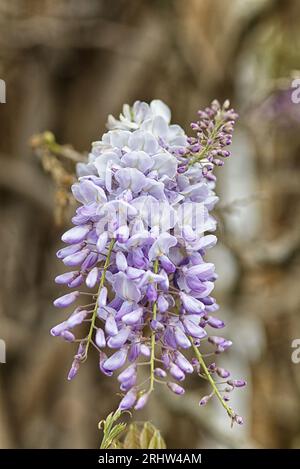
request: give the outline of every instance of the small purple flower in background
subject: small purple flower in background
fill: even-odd
[[[212,353],[219,354],[231,346],[231,342],[222,337],[213,335],[213,331],[224,327],[224,322],[214,315],[218,308],[215,299],[211,296],[217,276],[213,264],[205,261],[205,252],[217,243],[216,236],[207,233],[216,229],[216,222],[211,213],[216,202],[214,166],[221,166],[230,153],[226,148],[230,144],[234,125],[237,115],[226,101],[222,108],[217,101],[203,111],[199,111],[199,120],[191,124],[196,136],[188,137],[178,125],[170,124],[171,113],[168,107],[157,99],[149,104],[137,101],[132,108],[125,104],[119,120],[109,115],[107,133],[93,145],[86,164],[77,164],[78,180],[72,187],[73,194],[79,205],[72,220],[74,226],[61,237],[67,245],[56,254],[72,271],[55,277],[57,283],[67,285],[75,290],[58,298],[53,304],[58,307],[67,307],[78,299],[83,300],[67,320],[52,328],[51,334],[70,342],[78,341],[80,345],[67,378],[72,380],[87,357],[90,345],[99,351],[99,369],[107,376],[116,375],[124,396],[119,404],[119,410],[140,409],[147,403],[156,383],[165,384],[176,395],[185,394],[184,381],[187,374],[195,373],[207,379],[213,392],[199,401],[201,406],[214,396],[218,398],[230,417],[238,423],[243,422],[228,405],[228,392],[245,384],[243,380],[228,380],[230,372],[213,364],[206,366],[201,349],[204,341],[212,347]],[[149,367],[148,382],[139,383],[139,366]],[[75,326],[80,326],[83,336],[76,340],[74,333]],[[226,381],[220,383],[214,379],[214,374]]]

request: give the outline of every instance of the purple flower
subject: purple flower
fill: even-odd
[[[98,278],[98,269],[99,268],[95,267],[91,269],[86,278],[86,284],[88,288],[92,288],[96,285]]]
[[[181,395],[185,393],[185,390],[181,386],[177,384],[172,382],[168,382],[167,384],[170,390],[174,393],[178,395]]]
[[[84,225],[80,226],[76,226],[72,228],[63,234],[62,239],[65,243],[74,244],[78,243],[84,240],[90,230],[90,226],[88,225]]]
[[[159,378],[165,378],[167,375],[166,371],[162,370],[164,369],[159,368],[155,368],[154,372],[155,376],[157,376]]]
[[[119,368],[120,368],[125,364],[127,356],[127,348],[123,347],[123,348],[116,352],[107,359],[103,364],[103,368],[107,370],[108,371],[114,371]]]
[[[213,364],[205,367],[199,358],[202,352],[202,341],[207,338],[208,346],[216,356],[232,345],[231,341],[223,337],[207,335],[208,328],[221,329],[225,323],[213,315],[219,307],[212,295],[216,278],[214,264],[205,260],[206,252],[216,244],[217,238],[212,234],[217,224],[211,213],[217,201],[214,168],[223,164],[223,160],[229,156],[228,148],[237,116],[226,101],[222,107],[215,101],[203,111],[199,111],[197,121],[191,124],[196,136],[188,137],[178,125],[170,124],[171,115],[168,107],[158,99],[148,104],[138,101],[131,107],[125,105],[119,120],[109,115],[108,130],[99,141],[93,143],[87,162],[77,166],[78,180],[72,187],[73,196],[79,203],[72,220],[74,226],[63,234],[62,239],[68,245],[57,252],[57,256],[65,265],[76,269],[56,277],[56,283],[77,289],[56,299],[53,305],[66,308],[80,297],[86,299],[86,305],[77,308],[69,318],[51,329],[51,334],[71,342],[75,341],[75,328],[84,322],[85,337],[80,340],[80,348],[74,358],[68,379],[72,379],[78,371],[80,363],[85,361],[90,346],[95,346],[99,353],[99,369],[107,376],[112,376],[114,371],[126,367],[118,376],[121,391],[126,393],[120,402],[119,409],[141,409],[147,402],[156,382],[164,379],[172,392],[181,396],[185,389],[170,380],[184,381],[186,373],[208,374],[210,383],[215,374],[226,380],[230,372]],[[148,369],[149,387],[140,383],[138,361]],[[246,383],[242,380],[228,380],[226,384],[229,389],[241,387]],[[101,350],[105,347],[112,349],[109,357]],[[196,356],[189,358],[187,349],[193,350]],[[210,400],[210,395],[201,399],[200,405]],[[163,368],[156,368],[157,360],[161,360]],[[221,404],[226,408],[225,397]]]
[[[57,307],[59,308],[63,308],[68,306],[74,302],[75,302],[78,297],[80,293],[79,291],[75,291],[68,294],[66,294],[56,299],[53,304]]]
[[[182,370],[182,369],[177,366],[176,364],[172,363],[169,370],[172,377],[179,381],[181,381],[185,379],[185,374]]]
[[[188,313],[197,314],[201,313],[204,309],[204,304],[195,298],[181,291],[180,296],[183,305],[185,309]]]
[[[136,402],[135,406],[134,407],[135,410],[140,410],[147,404],[149,397],[150,394],[148,393],[144,393],[146,394],[141,395]]]
[[[68,374],[67,380],[71,380],[75,377],[78,372],[80,364],[78,360],[75,359],[72,363],[72,365]]]
[[[67,272],[58,276],[55,278],[55,282],[58,284],[67,284],[73,280],[78,274],[78,271],[74,271],[70,272]]]
[[[175,363],[186,373],[193,373],[193,367],[192,365],[181,352],[177,351],[176,354]]]
[[[242,387],[246,386],[246,381],[242,380],[228,380],[227,383],[232,386],[235,387]]]
[[[107,342],[108,347],[113,348],[119,348],[123,346],[126,342],[128,338],[130,331],[131,330],[127,327],[123,327],[118,333],[112,337],[109,338]]]
[[[106,333],[110,336],[116,336],[118,333],[118,329],[116,321],[113,315],[111,314],[110,313],[107,317],[105,324],[105,329]]]
[[[136,400],[137,396],[137,394],[135,390],[130,390],[123,398],[121,401],[119,405],[119,409],[122,410],[126,410],[132,408]]]
[[[135,364],[132,365],[128,366],[124,371],[120,373],[118,377],[118,381],[121,383],[130,379],[137,374],[136,373],[137,368]]]
[[[95,342],[99,348],[104,348],[106,345],[106,343],[104,331],[100,328],[98,328],[95,337]]]
[[[122,317],[122,322],[123,322],[128,325],[133,325],[139,322],[142,317],[143,313],[143,308],[139,308],[135,310],[128,313],[123,316]]]

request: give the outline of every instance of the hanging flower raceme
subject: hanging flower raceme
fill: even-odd
[[[119,121],[109,115],[108,130],[99,141],[94,143],[87,163],[78,165],[78,181],[72,187],[73,194],[79,205],[72,220],[74,226],[61,237],[67,246],[58,251],[57,255],[71,271],[56,277],[57,284],[65,284],[73,290],[54,301],[54,305],[60,308],[69,306],[79,299],[81,303],[67,319],[53,328],[51,334],[79,344],[68,378],[73,379],[92,346],[99,352],[99,368],[107,377],[115,374],[124,395],[118,407],[122,410],[132,408],[141,409],[146,403],[156,383],[165,383],[173,393],[180,395],[185,392],[183,383],[187,374],[195,373],[207,379],[212,388],[211,394],[200,399],[199,405],[204,405],[211,397],[216,396],[232,419],[239,423],[243,420],[227,405],[229,391],[246,384],[241,380],[231,380],[229,372],[213,363],[206,365],[202,354],[203,343],[209,344],[216,356],[231,347],[231,341],[217,335],[213,332],[224,327],[224,322],[215,316],[218,306],[212,294],[216,277],[214,265],[205,261],[205,253],[217,243],[217,237],[209,232],[216,230],[216,222],[211,213],[217,200],[214,190],[215,185],[214,166],[224,164],[221,158],[230,156],[225,147],[230,144],[236,115],[227,102],[221,107],[215,100],[211,107],[199,112],[199,120],[191,125],[197,135],[188,138],[179,126],[170,124],[170,110],[163,102],[155,100],[149,104],[137,101],[132,108],[125,104]],[[148,381],[141,383],[139,379],[140,366],[149,368]],[[81,324],[81,338],[75,339],[74,329]],[[224,380],[219,385],[215,378]]]

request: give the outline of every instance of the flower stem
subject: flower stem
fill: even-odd
[[[193,349],[195,353],[199,363],[202,368],[204,373],[212,388],[214,393],[226,411],[229,416],[233,419],[235,417],[235,413],[232,408],[229,407],[224,400],[218,389],[214,380],[209,372],[202,355],[199,350],[194,343],[192,337],[189,337],[190,340],[192,344]]]
[[[150,383],[149,392],[152,392],[154,388],[154,378],[155,354],[155,331],[152,330],[151,335],[151,346],[150,367]],[[156,300],[153,304],[152,311],[152,316],[154,320],[156,319],[157,309],[157,305]],[[154,263],[154,273],[157,274],[158,272],[158,267],[159,263],[157,258]]]
[[[214,147],[215,142],[214,140],[219,130],[223,123],[222,119],[218,122],[217,118],[216,121],[216,126],[213,131],[208,140],[211,140],[211,143],[207,143],[200,153],[191,158],[189,162],[188,163],[188,167],[198,162],[205,157],[206,153]]]
[[[109,246],[107,255],[103,269],[97,294],[97,298],[94,309],[92,315],[90,329],[87,338],[87,343],[85,351],[85,358],[87,355],[90,344],[92,340],[93,331],[95,326],[95,322],[97,317],[98,302],[98,298],[101,290],[103,287],[105,282],[106,272],[108,267],[110,263],[110,259],[113,248],[115,243],[115,239],[112,239]]]

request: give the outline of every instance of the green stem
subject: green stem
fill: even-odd
[[[202,368],[207,379],[211,385],[214,392],[214,393],[226,411],[228,415],[232,418],[234,418],[235,414],[232,408],[229,407],[224,400],[218,389],[214,380],[209,372],[201,353],[194,343],[192,337],[189,337],[190,340],[192,344],[193,349],[195,353],[199,363]]]
[[[122,414],[122,413],[119,409],[114,412],[110,413],[105,420],[102,420],[99,424],[99,429],[103,429],[103,437],[101,442],[100,449],[111,449],[112,445],[117,443],[120,435],[126,428],[127,424],[123,422],[117,423]]]
[[[152,392],[154,388],[154,381],[155,375],[154,377],[155,356],[155,331],[152,330],[151,335],[151,346],[150,367],[150,383],[149,392]],[[152,316],[154,320],[156,319],[157,311],[157,305],[156,301],[155,301],[152,308]],[[154,273],[157,275],[159,263],[157,258],[154,263]]]
[[[97,316],[98,302],[98,300],[100,292],[104,285],[106,276],[106,272],[108,267],[110,263],[111,254],[115,243],[115,239],[112,239],[109,246],[107,255],[103,269],[97,294],[97,298],[93,312],[91,320],[91,324],[88,336],[87,337],[87,343],[85,353],[85,357],[87,356],[88,350],[90,345]]]
[[[212,133],[212,134],[209,138],[209,140],[213,140],[211,144],[207,144],[204,148],[199,154],[194,156],[188,163],[187,167],[191,166],[202,159],[203,159],[208,150],[212,149],[212,148],[214,144],[214,139],[216,136],[218,131],[222,125],[223,123],[223,121],[222,118],[218,124],[216,120],[216,126]]]

